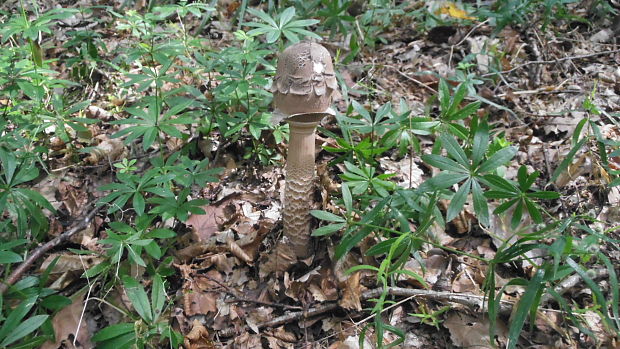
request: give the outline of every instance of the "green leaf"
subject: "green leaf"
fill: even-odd
[[[474,210],[481,224],[485,226],[489,226],[490,222],[489,217],[489,211],[487,202],[485,197],[483,194],[482,189],[479,183],[475,179],[472,182],[472,192],[473,198]]]
[[[352,202],[352,197],[351,192],[348,186],[346,185],[342,185],[341,187],[343,200],[345,208],[348,214],[351,214],[353,209]]]
[[[570,257],[566,257],[566,262],[569,266],[574,269],[584,281],[593,293],[595,301],[600,306],[601,312],[598,314],[602,314],[604,322],[611,328],[614,328],[614,325],[609,318],[608,314],[606,298],[605,297],[597,283],[588,276],[586,271]]]
[[[22,257],[14,252],[10,251],[0,251],[0,264],[2,264],[17,263],[22,261]]]
[[[511,227],[514,231],[519,226],[522,220],[523,208],[523,202],[522,200],[518,200],[511,219]]]
[[[346,223],[339,223],[335,224],[332,224],[324,226],[321,227],[315,230],[312,234],[312,236],[322,236],[329,235],[341,229],[346,226]]]
[[[467,174],[440,173],[436,176],[430,178],[420,185],[418,190],[423,193],[438,190],[445,189],[469,177]]]
[[[534,222],[539,224],[543,222],[543,219],[540,211],[534,202],[524,197],[524,201],[528,212],[530,216]]]
[[[329,212],[321,210],[311,210],[310,213],[313,216],[319,219],[326,221],[342,223],[347,222],[344,218]]]
[[[138,313],[147,323],[151,323],[153,319],[153,316],[151,311],[151,307],[149,303],[148,297],[144,289],[140,283],[134,279],[128,276],[123,276],[123,283],[125,287],[127,295],[131,302],[134,308]]]
[[[471,167],[470,166],[470,162],[461,145],[457,142],[455,138],[450,135],[443,133],[440,137],[442,144],[450,156],[454,158],[458,163],[467,168]]]
[[[20,323],[14,330],[10,332],[7,336],[0,344],[0,345],[5,347],[17,341],[38,329],[47,319],[50,316],[46,315],[35,315]]]
[[[489,127],[487,123],[483,121],[480,121],[474,135],[472,149],[472,165],[477,166],[483,158],[487,150],[489,142]]]
[[[422,160],[426,163],[442,170],[465,174],[468,173],[467,168],[453,160],[439,155],[432,154],[422,155]]]
[[[525,194],[527,197],[541,199],[548,199],[548,200],[552,199],[556,199],[560,198],[560,194],[556,192],[550,191],[535,191],[537,192],[532,192]]]
[[[464,182],[457,192],[453,197],[449,205],[446,216],[446,222],[453,220],[459,213],[462,209],[467,199],[468,194],[471,190],[471,185],[472,179],[470,178],[465,182]]]
[[[502,149],[498,151],[480,165],[477,172],[479,174],[483,174],[494,170],[503,165],[513,158],[517,152],[517,147],[511,146]]]
[[[3,325],[0,329],[0,338],[6,338],[12,332],[13,332],[17,325],[22,322],[22,320],[34,305],[38,297],[39,296],[33,296],[21,302],[16,308],[12,310],[6,318]]]
[[[132,332],[134,332],[134,323],[122,323],[118,324],[112,325],[103,329],[94,335],[91,339],[95,342],[100,342]]]
[[[445,79],[440,79],[439,84],[439,88],[438,95],[440,103],[440,106],[442,114],[447,115],[447,112],[449,108],[451,95],[450,97],[450,90],[448,85]]]
[[[155,274],[153,278],[153,283],[151,293],[151,297],[152,309],[154,317],[154,321],[157,321],[162,311],[165,304],[166,299],[166,295],[164,283],[161,276],[159,274]]]
[[[509,331],[507,349],[515,349],[528,313],[532,308],[536,306],[535,301],[539,292],[544,286],[542,283],[545,275],[544,269],[538,269],[534,276],[527,285],[525,292],[521,298],[512,319]]]

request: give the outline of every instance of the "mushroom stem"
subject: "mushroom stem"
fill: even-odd
[[[291,247],[298,258],[307,258],[310,254],[309,242],[310,238],[310,212],[313,202],[313,195],[315,171],[315,131],[319,121],[300,121],[288,120],[290,131],[286,170],[286,179],[283,214],[283,235],[288,238]]]

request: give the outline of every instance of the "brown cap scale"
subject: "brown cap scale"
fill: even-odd
[[[315,130],[322,117],[335,113],[330,107],[333,92],[338,88],[331,56],[323,46],[310,42],[300,42],[289,47],[280,54],[273,88],[275,109],[274,114],[276,122],[283,119],[290,124],[290,134],[286,170],[286,183],[284,199],[283,218],[284,234],[296,258],[304,258],[309,256],[311,252],[309,247],[310,235],[310,209],[312,205],[313,186],[315,175]]]

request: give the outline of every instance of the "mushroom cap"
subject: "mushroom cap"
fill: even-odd
[[[338,88],[331,56],[327,49],[321,45],[313,42],[302,41],[287,48],[279,56],[276,74],[272,88],[274,95],[274,103],[275,107],[274,116],[276,122],[296,115],[311,113],[318,114],[322,113],[329,114],[334,114],[330,107],[333,92]]]

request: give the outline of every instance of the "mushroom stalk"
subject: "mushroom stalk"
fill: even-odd
[[[286,170],[286,179],[283,214],[283,235],[288,238],[291,247],[298,258],[307,258],[310,254],[309,242],[310,238],[310,212],[313,202],[313,195],[315,172],[315,131],[319,121],[298,121],[288,120],[290,131]]]

